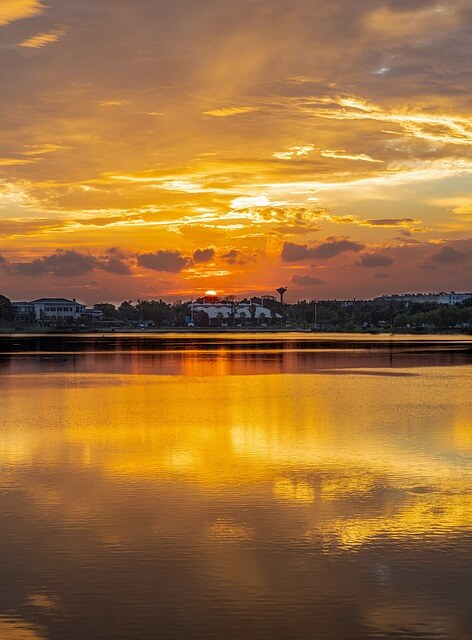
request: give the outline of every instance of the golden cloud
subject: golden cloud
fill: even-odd
[[[61,145],[49,143],[44,144],[24,145],[23,149],[20,153],[25,156],[32,156],[41,155],[54,152],[69,149],[71,148]]]
[[[245,114],[253,112],[258,111],[258,107],[243,106],[238,107],[234,107],[220,108],[209,110],[204,112],[204,115],[209,115],[217,117],[229,117],[237,115]]]
[[[383,161],[378,159],[373,158],[366,154],[356,154],[350,153],[344,150],[324,150],[320,152],[321,156],[328,158],[332,158],[347,159],[357,161],[364,161],[376,163],[383,163]]]
[[[308,145],[288,147],[283,151],[272,153],[273,157],[278,159],[285,160],[290,160],[294,158],[307,156],[314,150],[315,146],[310,144]]]
[[[104,100],[99,102],[100,107],[115,107],[124,106],[130,103],[128,102],[130,101],[123,99],[107,99],[109,100]]]
[[[11,158],[0,158],[0,167],[17,166],[25,165],[34,163],[38,161],[38,159]]]
[[[63,28],[59,28],[50,32],[40,33],[21,42],[20,46],[28,48],[42,48],[48,44],[53,43],[57,41],[67,33],[67,29]]]
[[[456,115],[432,113],[420,108],[384,109],[373,103],[354,96],[325,96],[318,98],[306,98],[292,100],[293,106],[309,115],[327,119],[340,120],[371,120],[398,125],[400,131],[384,131],[384,133],[401,134],[406,136],[444,144],[465,145],[472,145],[472,126],[470,118]]]
[[[451,210],[454,214],[465,215],[472,215],[472,198],[468,197],[455,197],[451,198],[439,198],[431,200],[431,204],[442,207],[446,207]]]
[[[0,26],[5,25],[14,21],[31,17],[40,13],[44,8],[40,0],[2,0],[0,4]]]

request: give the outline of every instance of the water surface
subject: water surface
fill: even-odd
[[[217,335],[197,336],[13,336],[0,339],[0,638],[8,640],[66,640],[183,638],[248,639],[356,639],[387,638],[470,639],[472,627],[472,366],[470,337],[396,338],[294,335]]]

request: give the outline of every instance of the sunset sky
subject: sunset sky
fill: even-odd
[[[188,299],[208,289],[239,295],[271,293],[280,285],[288,286],[287,299],[368,297],[393,292],[472,289],[472,95],[471,78],[472,6],[469,0],[289,0],[0,0],[0,292],[15,300],[57,295],[73,297],[89,303],[143,298]]]

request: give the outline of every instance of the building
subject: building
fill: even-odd
[[[22,322],[33,321],[35,320],[34,311],[34,306],[30,302],[24,301],[18,301],[16,302],[12,302],[13,314],[14,319]]]
[[[374,299],[380,301],[397,301],[417,303],[430,303],[452,305],[461,303],[468,299],[472,298],[472,293],[458,293],[451,291],[452,292],[428,293],[412,293],[385,295]]]
[[[282,316],[259,304],[255,303],[240,303],[230,300],[220,300],[216,293],[212,291],[206,293],[204,297],[196,301],[189,304],[185,323],[189,326],[194,326],[201,323],[200,314],[206,314],[209,326],[243,326],[247,324],[255,324],[261,326],[268,326],[273,320],[280,321]]]
[[[13,302],[12,305],[15,319],[22,321],[34,320],[39,321],[75,320],[81,317],[85,313],[86,306],[76,301],[75,299],[71,300],[63,298],[41,298],[30,302]]]
[[[94,307],[90,307],[92,308],[85,308],[82,313],[81,316],[90,318],[95,321],[98,321],[103,319],[103,313],[101,310]]]

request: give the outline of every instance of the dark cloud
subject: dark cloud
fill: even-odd
[[[120,275],[129,275],[132,273],[129,262],[129,258],[126,253],[117,248],[111,248],[105,255],[100,258],[99,267],[103,270]]]
[[[90,253],[82,252],[73,249],[57,250],[53,254],[34,259],[30,261],[10,262],[0,258],[0,265],[12,275],[39,276],[50,274],[61,277],[80,276],[97,269],[120,275],[131,275],[130,261],[128,255],[116,248],[112,248],[98,257]]]
[[[292,276],[292,283],[296,285],[302,286],[323,285],[327,282],[319,278],[314,277],[307,275],[296,275],[296,274]]]
[[[282,251],[281,258],[283,262],[294,262],[306,260],[312,257],[312,253],[313,249],[306,245],[301,245],[296,243],[288,242],[284,242]]]
[[[365,220],[365,224],[370,226],[389,227],[394,227],[401,226],[418,222],[411,218],[385,218],[381,219],[369,219]]]
[[[352,241],[345,239],[328,238],[326,242],[318,245],[313,251],[313,258],[324,258],[328,259],[345,252],[359,252],[366,246],[362,243]]]
[[[440,266],[445,265],[447,266],[465,263],[472,257],[472,251],[462,252],[450,246],[447,245],[443,246],[426,260],[428,263]]]
[[[366,253],[360,256],[360,260],[355,265],[369,268],[384,267],[389,266],[394,262],[392,258],[386,254],[378,253]]]
[[[62,277],[73,276],[81,276],[100,266],[100,261],[95,257],[88,253],[82,253],[72,249],[67,250],[58,250],[50,255],[23,262],[9,263],[7,268],[10,273],[14,274],[32,276],[34,277],[49,274]]]
[[[222,259],[231,265],[237,264],[242,265],[246,263],[248,259],[244,255],[242,251],[233,249],[222,255]]]
[[[208,248],[204,249],[197,249],[193,254],[193,260],[198,263],[203,262],[207,262],[213,259],[216,251],[212,248]]]
[[[222,255],[222,259],[226,261],[230,264],[234,264],[236,261],[241,252],[236,250],[231,250],[226,253]]]
[[[329,259],[345,252],[359,252],[366,246],[362,243],[356,242],[343,238],[328,238],[327,241],[313,247],[289,242],[284,242],[281,258],[283,262],[294,262],[312,259]]]
[[[173,273],[178,273],[184,269],[188,265],[189,261],[186,257],[182,256],[179,251],[168,251],[160,250],[153,253],[144,253],[137,256],[138,265],[151,270]]]
[[[411,237],[410,238],[411,234],[405,236],[402,232],[402,235],[396,236],[393,239],[404,244],[419,244],[421,243],[417,240]]]

